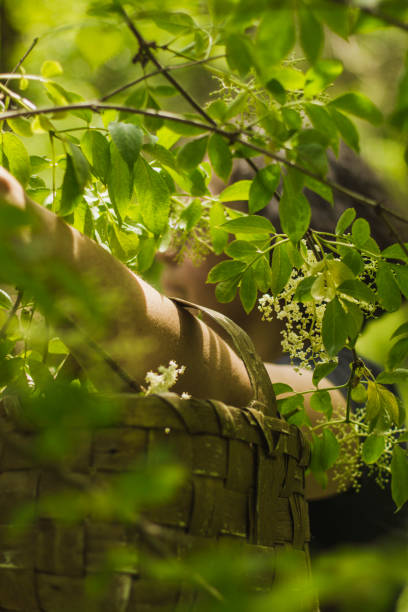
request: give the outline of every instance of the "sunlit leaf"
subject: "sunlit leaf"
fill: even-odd
[[[385,440],[384,436],[380,434],[372,433],[365,440],[362,447],[362,455],[363,461],[367,464],[371,464],[376,462],[380,457],[385,449]]]
[[[265,217],[254,215],[246,215],[226,222],[221,226],[224,230],[234,234],[266,234],[275,233],[275,229],[271,222]]]
[[[111,122],[108,127],[111,136],[120,154],[131,170],[139,155],[143,141],[143,131],[137,126],[131,123]]]
[[[6,167],[17,179],[24,187],[29,181],[31,170],[30,159],[25,147],[19,138],[14,134],[10,132],[5,132],[1,134],[0,140],[0,144],[2,155],[0,155],[0,160],[2,157],[2,165]]]
[[[383,122],[383,117],[382,113],[369,98],[360,92],[350,92],[343,94],[329,103],[337,109],[342,110],[358,117],[366,120],[375,125],[379,125]]]
[[[248,200],[252,183],[252,180],[242,180],[235,182],[227,187],[219,194],[218,199],[222,202],[233,201]]]
[[[257,31],[256,46],[256,57],[260,65],[263,72],[267,74],[270,67],[276,64],[286,57],[292,48],[295,42],[295,28],[291,11],[284,8],[276,8],[272,11],[269,11],[264,14]]]
[[[164,232],[167,227],[170,210],[170,191],[163,177],[146,162],[143,157],[139,156],[135,165],[134,172],[134,182],[142,217],[145,224],[154,234],[160,234]]]

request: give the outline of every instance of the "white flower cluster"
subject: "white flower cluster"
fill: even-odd
[[[293,299],[298,285],[304,278],[303,274],[294,269],[285,288],[277,298],[265,293],[259,300],[258,308],[262,314],[262,319],[269,321],[275,316],[286,324],[281,332],[282,338],[281,342],[282,350],[288,353],[292,360],[300,360],[300,367],[310,368],[313,363],[326,361],[330,359],[324,347],[321,334],[323,317],[326,303],[321,300],[315,300],[303,303],[297,302]]]
[[[167,367],[162,365],[158,367],[158,372],[149,371],[146,375],[145,380],[148,386],[142,389],[146,395],[167,392],[176,382],[179,376],[185,372],[185,366],[179,366],[176,362],[172,360]],[[186,399],[188,394],[183,393],[182,397]]]

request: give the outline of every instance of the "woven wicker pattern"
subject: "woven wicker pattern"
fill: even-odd
[[[175,394],[143,398],[127,395],[114,397],[120,417],[113,427],[101,428],[82,436],[69,468],[73,473],[90,475],[94,482],[109,482],[123,472],[139,457],[147,457],[159,447],[167,445],[187,468],[190,476],[186,485],[167,506],[149,510],[148,519],[165,527],[172,535],[172,553],[179,555],[216,540],[229,538],[245,546],[249,544],[264,553],[274,555],[281,545],[289,544],[299,549],[302,563],[306,565],[305,543],[309,540],[307,507],[303,497],[304,471],[308,461],[308,449],[298,429],[278,419],[267,417],[255,409],[242,410],[213,401],[182,400]],[[56,475],[44,469],[33,468],[30,461],[5,444],[2,449],[0,461],[0,610],[27,612],[71,612],[82,607],[85,576],[100,569],[106,552],[113,547],[139,544],[139,534],[126,525],[86,521],[73,527],[60,524],[52,512],[41,517],[32,531],[16,536],[14,528],[8,524],[10,515],[18,504],[61,491],[62,484]],[[111,612],[147,612],[188,608],[193,596],[190,592],[153,583],[143,575],[143,568],[134,573],[124,568],[123,573],[116,574],[103,601],[96,609]],[[17,434],[26,439],[32,434]],[[89,603],[82,609],[91,610]]]

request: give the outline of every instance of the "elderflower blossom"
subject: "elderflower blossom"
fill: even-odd
[[[167,367],[162,365],[158,366],[158,372],[148,371],[145,377],[145,380],[148,386],[142,389],[146,395],[167,392],[176,382],[179,376],[185,372],[185,366],[179,366],[173,359]],[[183,394],[184,398],[187,394]]]
[[[327,261],[327,267],[322,268],[322,261],[318,261],[314,253],[310,249],[304,248],[305,260],[300,269],[293,269],[287,284],[277,297],[266,293],[258,300],[258,309],[262,314],[262,320],[271,321],[274,317],[283,321],[284,325],[281,335],[281,345],[284,352],[288,353],[292,361],[300,361],[299,366],[310,369],[313,365],[331,360],[322,342],[322,324],[327,302],[331,301],[336,294],[336,270],[340,266],[346,267],[339,259],[335,258]],[[299,302],[294,299],[297,288],[304,279],[317,274],[314,286],[313,300]],[[377,266],[377,262],[366,256],[363,260],[363,271],[357,278],[364,279],[373,290]],[[364,303],[347,295],[347,301],[356,303],[366,316],[373,316],[376,308],[375,304]]]

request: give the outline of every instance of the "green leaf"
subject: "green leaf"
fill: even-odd
[[[248,314],[251,312],[255,305],[257,297],[257,286],[255,280],[254,273],[251,267],[244,272],[241,280],[240,289],[240,299],[246,313]]]
[[[401,292],[407,300],[408,298],[408,266],[396,265],[392,268],[395,272],[395,278],[398,286]]]
[[[47,79],[63,74],[63,69],[60,63],[57,61],[48,60],[42,63],[41,70],[41,76]]]
[[[277,64],[286,57],[294,45],[295,41],[295,28],[291,11],[284,8],[277,8],[273,10],[266,12],[262,18],[258,28],[256,40],[256,56],[262,71],[267,74],[270,67]]]
[[[209,219],[210,223],[210,235],[215,254],[221,254],[226,246],[228,242],[228,232],[219,227],[225,225],[225,213],[224,206],[220,202],[216,202],[210,209],[210,215]]]
[[[204,210],[203,206],[199,200],[193,200],[182,212],[179,219],[179,227],[185,231],[189,232],[196,226],[202,215]]]
[[[347,319],[346,314],[341,304],[337,298],[335,298],[327,304],[323,318],[322,325],[322,335],[323,343],[330,357],[334,357],[344,345],[346,341],[348,333],[347,326]]]
[[[314,433],[312,439],[313,443],[312,446],[311,469],[315,476],[317,476],[319,472],[324,472],[334,465],[339,455],[340,450],[339,443],[330,429],[324,429],[322,436],[318,438]]]
[[[252,182],[251,180],[242,180],[234,183],[225,188],[219,195],[218,198],[220,202],[237,201],[248,200],[251,186]]]
[[[297,242],[303,237],[309,226],[311,214],[310,204],[302,192],[294,193],[292,190],[287,188],[287,181],[284,179],[285,188],[279,204],[279,213],[282,229],[293,242]]]
[[[311,302],[313,299],[311,292],[313,286],[318,277],[316,276],[308,276],[302,279],[296,288],[295,294],[293,298],[295,302]]]
[[[152,20],[158,27],[175,35],[187,34],[195,30],[195,24],[192,17],[187,13],[179,11],[151,10],[153,11],[148,11],[146,16]]]
[[[33,135],[32,127],[30,121],[27,120],[20,117],[17,117],[13,119],[8,119],[7,122],[9,126],[17,135],[25,137],[29,137]]]
[[[408,379],[408,369],[402,368],[397,368],[391,372],[385,371],[381,372],[376,378],[377,382],[384,384],[397,384],[406,382]]]
[[[316,193],[322,198],[328,202],[333,206],[334,204],[333,192],[330,187],[311,177],[305,175],[305,187],[310,190],[314,191]]]
[[[406,322],[398,326],[398,327],[393,333],[391,337],[391,338],[395,338],[396,337],[399,335],[403,335],[408,334],[408,322]]]
[[[323,432],[323,442],[321,450],[321,460],[324,471],[333,466],[339,456],[340,452],[340,445],[337,439],[333,433],[330,429],[325,429]]]
[[[10,132],[1,133],[0,142],[3,154],[2,165],[6,167],[23,186],[26,186],[29,180],[31,172],[30,158],[24,145],[16,135]]]
[[[323,106],[317,104],[307,103],[305,105],[305,110],[315,129],[319,131],[326,136],[331,145],[337,150],[338,146],[338,142],[337,129],[336,125],[327,111]]]
[[[314,386],[318,386],[319,382],[334,370],[338,365],[338,361],[328,361],[317,365],[314,369],[312,379]]]
[[[391,487],[392,497],[396,505],[398,510],[408,501],[408,458],[407,451],[396,445],[393,450],[391,465]]]
[[[266,88],[279,103],[279,104],[284,105],[286,102],[286,91],[282,84],[275,78],[271,78],[266,84]]]
[[[13,303],[10,297],[7,292],[2,289],[0,289],[0,307],[5,309],[8,310],[13,307]]]
[[[354,387],[352,387],[350,395],[351,395],[351,399],[355,402],[360,403],[366,403],[367,399],[367,390],[365,385],[361,383],[359,383]]]
[[[385,248],[382,252],[382,256],[387,258],[394,259],[400,259],[404,261],[408,262],[408,258],[400,244],[394,244]],[[408,243],[404,243],[404,247],[408,249]]]
[[[225,253],[234,259],[236,259],[248,262],[252,261],[255,257],[257,253],[257,247],[250,242],[241,240],[235,240],[227,245],[225,249]]]
[[[254,273],[257,286],[260,291],[264,293],[270,289],[272,282],[271,268],[267,259],[264,255],[257,260],[253,266]]]
[[[284,398],[277,401],[278,412],[284,416],[296,411],[302,411],[304,408],[304,397],[300,394],[295,394],[288,397]]]
[[[363,249],[370,237],[370,226],[366,219],[359,218],[354,221],[352,228],[352,238],[354,243],[358,248]]]
[[[311,409],[315,411],[324,413],[329,420],[332,414],[333,410],[330,393],[326,390],[322,390],[316,392],[312,394],[310,401],[310,405]]]
[[[364,317],[362,312],[360,308],[357,304],[350,302],[345,302],[344,306],[345,306],[347,314],[348,315],[345,324],[347,328],[347,333],[351,341],[356,341],[357,337],[361,330],[364,321]]]
[[[355,249],[351,247],[342,247],[341,254],[343,263],[348,266],[349,269],[357,276],[363,271],[364,267],[364,263],[362,258],[359,252]]]
[[[112,21],[106,22],[100,19],[97,23],[93,22],[84,24],[80,28],[76,37],[76,44],[80,52],[89,63],[94,70],[100,66],[104,65],[112,58],[119,53],[124,43],[124,38],[118,26],[114,27]]]
[[[227,260],[219,263],[211,269],[208,275],[206,283],[215,283],[233,278],[240,275],[246,267],[246,264],[243,262],[235,260]]]
[[[292,387],[285,383],[273,383],[273,389],[275,393],[276,396],[278,396],[285,393],[292,392],[294,392],[293,391]]]
[[[248,74],[253,64],[252,51],[249,39],[244,35],[236,34],[235,33],[229,35],[226,40],[226,55],[228,64],[232,71],[236,70],[243,79]]]
[[[99,132],[95,130],[87,130],[81,140],[81,147],[84,154],[91,166],[95,174],[103,184],[107,185],[110,166],[110,146],[108,140]]]
[[[174,170],[177,170],[177,164],[176,159],[172,151],[161,145],[156,143],[154,144],[149,143],[142,146],[143,150],[151,157],[153,161],[157,161],[163,166],[165,166]]]
[[[354,298],[358,301],[364,302],[370,304],[374,304],[376,300],[374,292],[363,282],[357,279],[353,280],[347,280],[341,284],[337,289],[338,292],[345,294]]]
[[[400,338],[391,348],[388,355],[386,364],[388,369],[393,370],[403,362],[407,358],[408,354],[408,338]]]
[[[379,262],[376,278],[377,292],[380,305],[386,310],[390,312],[393,312],[399,309],[401,305],[401,293],[393,275],[391,266],[383,262]]]
[[[277,163],[266,167],[258,171],[252,182],[249,193],[249,212],[252,214],[264,208],[272,198],[279,184],[280,178],[280,167]]]
[[[343,66],[342,62],[336,59],[331,59],[329,60],[320,60],[311,68],[307,71],[304,89],[305,96],[311,98],[317,95],[332,83],[343,71]]]
[[[271,270],[272,274],[271,283],[271,291],[274,296],[278,295],[286,285],[292,272],[293,266],[288,254],[288,243],[280,243],[274,248],[273,253]]]
[[[372,433],[366,439],[362,447],[362,455],[363,461],[367,464],[371,464],[376,462],[381,456],[385,449],[385,438],[382,434]]]
[[[387,413],[388,416],[392,422],[397,425],[399,424],[399,408],[397,400],[395,395],[389,390],[379,383],[377,386],[380,396],[382,410]]]
[[[224,138],[215,132],[210,138],[208,144],[208,154],[214,170],[219,177],[225,181],[227,181],[232,169],[232,157],[229,146]]]
[[[266,234],[277,233],[271,222],[267,218],[256,215],[245,215],[228,221],[222,225],[222,229],[233,234]]]
[[[88,162],[84,155],[79,147],[71,143],[70,142],[70,147],[72,160],[75,173],[80,190],[82,191],[86,185],[90,177],[90,171]]]
[[[215,295],[218,302],[223,303],[227,303],[231,302],[235,298],[239,282],[239,276],[231,279],[224,281],[219,282],[216,287],[215,291]]]
[[[67,153],[66,162],[66,167],[62,187],[62,192],[59,213],[62,216],[66,216],[72,213],[72,212],[81,200],[82,190],[78,182],[77,175],[74,168],[73,157]]]
[[[181,168],[187,171],[190,171],[197,167],[202,161],[206,152],[208,140],[208,136],[204,136],[195,140],[193,140],[184,145],[179,151],[177,158],[178,163]]]
[[[108,190],[111,201],[121,220],[125,219],[130,203],[132,187],[129,167],[128,165],[120,154],[114,142],[110,142],[110,157],[111,163],[110,170],[108,174]]]
[[[358,153],[360,152],[359,135],[357,129],[350,119],[344,115],[344,114],[329,106],[327,106],[328,111],[334,122],[344,142],[351,148]]]
[[[307,58],[311,64],[314,64],[317,60],[322,50],[324,39],[324,33],[322,25],[315,17],[312,12],[305,7],[301,7],[298,12],[300,31],[300,42]]]
[[[120,154],[128,166],[130,171],[132,170],[134,164],[137,160],[143,143],[143,132],[141,128],[131,123],[111,122],[108,127],[111,136]]]
[[[153,263],[156,252],[156,239],[151,237],[141,239],[138,253],[137,258],[137,268],[140,273],[148,271],[151,267]]]
[[[359,117],[368,121],[374,125],[380,125],[383,120],[383,116],[381,112],[369,98],[359,92],[348,92],[336,98],[328,104],[336,108]]]
[[[135,165],[134,174],[135,186],[143,220],[147,228],[156,235],[162,234],[167,229],[170,210],[170,192],[167,184],[163,177],[146,162],[143,157],[139,156]]]

